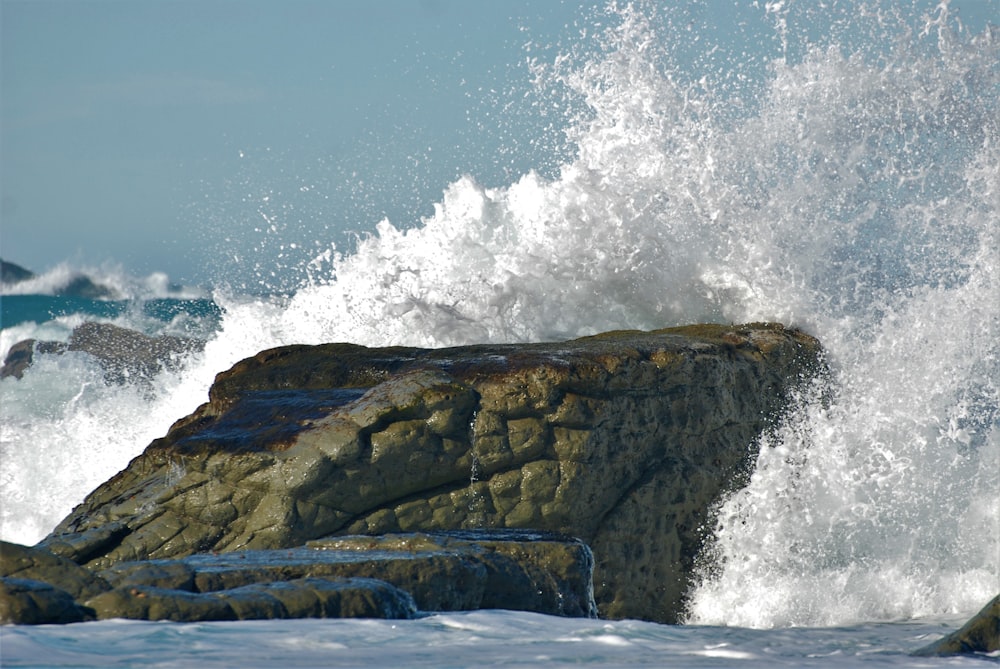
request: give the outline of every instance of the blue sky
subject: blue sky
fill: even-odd
[[[541,135],[539,119],[517,104],[528,83],[525,43],[550,46],[578,34],[574,21],[584,22],[603,1],[537,0],[0,0],[0,257],[40,271],[67,259],[77,265],[119,264],[135,275],[164,270],[177,282],[212,282],[238,272],[250,254],[266,265],[284,255],[292,265],[332,241],[344,246],[344,231],[367,232],[385,215],[398,225],[411,225],[428,213],[448,182],[467,172],[489,185],[501,185],[546,159],[543,148],[530,143]],[[735,5],[741,20],[762,15],[751,0],[717,0],[703,4],[677,0],[672,12],[714,15],[723,32]],[[1000,0],[953,1],[969,22],[1000,21]]]
[[[2,0],[2,225],[0,255],[38,271],[67,259],[79,264],[120,263],[137,274],[161,269],[180,281],[213,279],[213,256],[233,247],[279,243],[260,237],[261,211],[284,228],[285,242],[311,243],[337,238],[340,229],[369,230],[384,215],[415,220],[426,213],[449,180],[479,163],[497,162],[498,129],[481,129],[482,109],[527,72],[514,66],[525,58],[523,45],[533,38],[551,43],[564,34],[585,3],[443,0],[314,1],[298,0]]]

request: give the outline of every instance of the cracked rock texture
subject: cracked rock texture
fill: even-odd
[[[591,546],[594,557],[594,593],[600,616],[674,622],[680,613],[696,555],[703,544],[712,508],[724,494],[745,485],[755,460],[757,438],[780,418],[794,388],[817,378],[823,371],[821,347],[811,336],[773,323],[739,326],[699,325],[651,332],[614,332],[561,343],[469,346],[448,349],[370,348],[348,344],[284,347],[262,352],[218,375],[205,404],[177,423],[113,478],[98,488],[41,543],[43,547],[92,569],[107,569],[118,562],[179,557],[201,552],[289,548],[326,536],[498,528],[545,530],[578,537]]]
[[[336,537],[317,540],[297,548],[193,554],[182,558],[121,562],[96,573],[45,550],[0,541],[0,624],[51,624],[115,618],[184,622],[319,617],[411,618],[429,612],[488,608],[530,611],[560,616],[595,617],[592,587],[593,556],[582,541],[557,534],[518,530],[472,530],[448,532]]]

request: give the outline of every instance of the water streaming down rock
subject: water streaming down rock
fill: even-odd
[[[78,476],[73,460],[94,460],[91,442],[107,448],[113,471],[201,401],[214,373],[265,347],[294,342],[355,341],[369,345],[407,344],[424,346],[563,338],[623,327],[653,328],[695,321],[776,320],[803,327],[820,337],[830,354],[837,394],[827,406],[808,400],[765,446],[752,484],[722,507],[716,543],[690,607],[690,620],[760,626],[837,623],[975,610],[996,591],[1000,377],[1000,260],[1000,132],[995,110],[1000,106],[1000,41],[994,31],[970,36],[945,5],[928,12],[881,3],[831,3],[829,25],[807,6],[768,2],[759,16],[775,24],[773,58],[741,60],[648,6],[617,8],[553,63],[535,62],[540,101],[561,103],[573,156],[550,174],[529,173],[511,185],[489,188],[466,176],[448,187],[433,216],[408,230],[385,221],[354,253],[317,258],[311,281],[286,302],[217,295],[226,310],[220,331],[182,375],[163,374],[153,405],[126,389],[104,389],[92,369],[70,371],[79,382],[52,415],[32,415],[31,424],[5,426],[4,495],[5,519],[38,503],[18,480],[39,488],[46,475]],[[72,488],[76,497],[41,515],[34,530],[39,538],[71,505],[112,472],[102,471]],[[47,465],[17,469],[34,444],[58,444]],[[65,368],[25,379],[24,389],[51,383]],[[686,65],[677,60],[684,49],[704,52]],[[813,36],[793,30],[807,24]]]

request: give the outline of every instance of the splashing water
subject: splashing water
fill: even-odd
[[[558,339],[620,328],[653,328],[698,321],[776,320],[806,328],[824,342],[831,367],[829,385],[804,394],[781,427],[764,439],[751,484],[724,502],[689,605],[690,622],[752,626],[821,625],[973,611],[1000,589],[1000,150],[1000,38],[995,30],[970,35],[944,3],[928,12],[881,3],[832,3],[827,25],[821,13],[790,3],[767,3],[753,18],[772,27],[763,59],[734,55],[652,6],[609,6],[574,44],[551,62],[529,61],[539,105],[561,110],[571,157],[549,176],[533,172],[506,186],[487,187],[469,175],[448,186],[433,215],[407,230],[385,221],[350,254],[324,252],[306,267],[308,282],[286,299],[215,296],[225,312],[221,329],[181,375],[163,375],[154,399],[121,398],[128,390],[83,389],[116,446],[115,469],[202,399],[214,373],[270,345],[333,341],[431,346]],[[58,470],[91,448],[90,437],[69,429],[81,414],[64,401],[54,417],[35,415],[21,427],[4,426],[4,453],[21,453],[57,438],[63,451],[44,470]],[[4,458],[4,533],[13,513],[38,505],[16,467]],[[32,521],[42,534],[69,509],[50,507]],[[104,473],[68,494],[70,504],[106,477]],[[23,380],[43,384],[42,369]]]

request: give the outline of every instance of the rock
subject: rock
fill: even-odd
[[[7,284],[12,284],[33,278],[36,274],[16,264],[0,259],[0,283]]]
[[[675,622],[715,505],[723,495],[746,484],[755,459],[757,438],[780,418],[794,389],[823,373],[820,344],[806,334],[771,323],[742,326],[693,326],[650,332],[616,332],[563,343],[471,346],[437,350],[400,347],[373,349],[347,344],[284,347],[263,352],[218,375],[206,404],[182,420],[72,512],[42,544],[76,547],[64,554],[98,570],[126,561],[183,557],[194,553],[287,548],[333,534],[378,534],[486,528],[543,530],[578,537],[594,549],[596,598],[601,616]],[[113,522],[126,529],[112,541],[89,541],[86,536]]]
[[[335,538],[311,541],[308,545],[311,549],[345,551],[365,559],[340,562],[333,571],[339,575],[364,576],[386,581],[410,591],[421,611],[489,609],[496,608],[529,611],[568,617],[597,617],[592,588],[593,556],[588,546],[576,539],[548,533],[513,530],[471,530],[463,531]],[[436,561],[446,564],[452,562],[464,577],[432,581],[428,576],[445,569],[425,569],[421,563]]]
[[[68,593],[74,599],[85,599],[110,588],[109,584],[69,559],[58,556],[46,550],[28,547],[0,540],[0,577],[22,580],[42,581]]]
[[[29,367],[33,359],[36,340],[32,339],[27,339],[15,343],[8,351],[0,368],[0,379],[6,378],[12,376],[18,379],[22,378],[25,370]]]
[[[221,621],[238,619],[236,615],[227,601],[219,597],[175,590],[168,590],[152,587],[141,588],[115,589],[92,598],[86,604],[95,611],[99,619],[120,618],[147,620],[168,620],[176,622]]]
[[[68,343],[44,341],[40,342],[32,339],[22,340],[11,347],[0,370],[0,379],[11,375],[19,379],[34,360],[34,354],[60,354],[69,351],[79,351],[94,356],[100,363],[105,371],[105,378],[108,382],[121,384],[134,379],[147,379],[165,369],[175,369],[177,356],[202,349],[205,343],[199,340],[165,335],[153,337],[108,323],[86,322],[72,330]]]
[[[467,532],[330,538],[291,549],[192,555],[175,560],[159,560],[117,563],[98,575],[41,549],[5,544],[4,590],[0,592],[0,612],[4,623],[51,623],[110,618],[185,621],[319,617],[411,618],[419,612],[503,608],[566,616],[596,616],[592,592],[593,557],[588,547],[578,540],[544,533],[512,531],[471,531]],[[8,578],[8,572],[23,578]]]
[[[76,601],[91,597],[108,589],[109,585],[97,576],[73,562],[43,550],[0,541],[0,623],[39,624],[50,624],[74,622],[94,619],[94,612],[82,606]]]
[[[128,527],[119,522],[112,522],[77,533],[61,535],[44,542],[44,549],[55,555],[68,559],[76,563],[84,563],[118,544],[129,532]]]
[[[63,286],[56,289],[52,292],[57,296],[76,297],[96,300],[115,299],[120,299],[123,297],[115,290],[107,286],[94,282],[91,278],[81,274],[73,277]]]
[[[0,624],[61,624],[95,619],[94,612],[78,604],[69,593],[38,580],[0,577]]]
[[[162,597],[167,590],[225,594],[255,585],[310,578],[340,581],[351,579],[389,584],[406,592],[421,612],[504,608],[564,616],[591,617],[597,615],[592,596],[593,557],[588,547],[576,539],[540,533],[482,531],[461,533],[413,534],[335,538],[310,542],[309,546],[290,549],[191,555],[177,560],[159,560],[119,563],[99,573],[117,591],[154,588],[158,591],[143,596]],[[101,617],[135,617],[129,610],[116,610],[89,601]],[[120,601],[120,593],[110,600]]]
[[[0,368],[0,380],[9,376],[21,379],[25,371],[33,362],[35,353],[44,354],[57,354],[64,353],[67,349],[67,344],[62,342],[46,341],[38,341],[33,338],[16,342],[8,351]]]
[[[142,586],[125,589],[116,589],[93,598],[88,603],[100,618],[125,618],[147,620],[169,620],[177,622],[298,618],[334,618],[357,617],[390,619],[411,618],[416,614],[411,597],[404,592],[388,584],[368,579],[350,579],[333,581],[321,578],[304,578],[285,581],[250,585],[220,592],[196,593]]]
[[[980,653],[994,653],[1000,650],[1000,594],[992,599],[981,611],[974,616],[961,628],[937,641],[914,652],[914,656],[943,656]]]

